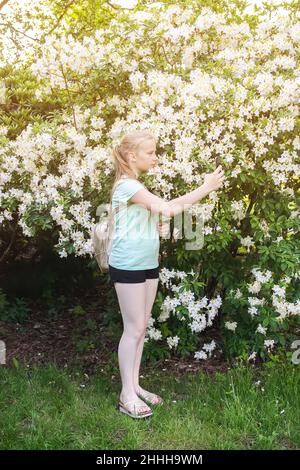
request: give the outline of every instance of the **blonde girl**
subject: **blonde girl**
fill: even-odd
[[[126,134],[112,152],[115,174],[115,181],[111,192],[112,208],[119,208],[115,216],[115,231],[109,261],[109,269],[110,279],[114,284],[123,321],[123,332],[118,348],[118,357],[122,386],[118,406],[118,410],[134,418],[144,418],[152,415],[152,411],[145,401],[153,405],[162,404],[163,400],[160,396],[141,387],[139,383],[139,373],[146,331],[157,291],[159,276],[159,230],[161,226],[158,222],[159,216],[172,217],[182,212],[203,198],[211,192],[220,188],[225,178],[224,173],[220,165],[213,173],[205,175],[204,183],[199,187],[184,195],[169,201],[164,200],[150,192],[139,179],[142,174],[146,173],[158,163],[158,158],[156,154],[156,138],[148,131],[138,130]]]

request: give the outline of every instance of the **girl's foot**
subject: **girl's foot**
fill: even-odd
[[[141,415],[152,413],[152,411],[150,407],[136,395],[131,396],[125,395],[121,393],[120,396],[119,403],[125,405],[123,408],[126,407],[126,408],[129,412],[129,414],[134,415]]]
[[[153,405],[159,404],[163,404],[163,399],[158,395],[150,392],[146,390],[139,386],[136,392],[138,396],[139,396],[144,399],[144,400],[149,402]]]

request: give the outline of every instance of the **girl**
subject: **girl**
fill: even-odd
[[[221,165],[212,173],[205,176],[204,182],[201,186],[186,194],[170,201],[166,201],[149,192],[145,186],[139,181],[139,177],[157,164],[158,160],[156,153],[156,139],[151,133],[141,130],[129,132],[113,150],[113,157],[115,173],[115,181],[111,193],[112,207],[119,209],[115,216],[115,231],[109,261],[109,274],[115,288],[122,317],[124,330],[118,348],[118,358],[122,383],[122,388],[117,409],[122,412],[134,418],[144,418],[152,414],[152,410],[142,399],[153,405],[164,403],[161,397],[142,388],[139,384],[139,372],[144,343],[145,334],[150,317],[157,290],[159,278],[159,233],[158,229],[163,227],[156,222],[159,215],[171,217],[182,212],[203,198],[211,192],[221,187],[225,178]]]

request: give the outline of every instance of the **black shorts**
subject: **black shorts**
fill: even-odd
[[[151,269],[139,270],[125,270],[116,268],[109,265],[109,271],[110,277],[112,282],[131,283],[138,283],[145,282],[146,279],[152,279],[159,278],[159,266],[155,268]]]

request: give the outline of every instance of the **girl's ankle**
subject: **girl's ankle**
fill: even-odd
[[[137,395],[135,391],[134,390],[132,391],[124,391],[122,390],[120,394],[120,397],[124,397],[129,400],[132,399],[136,399],[137,397]]]

